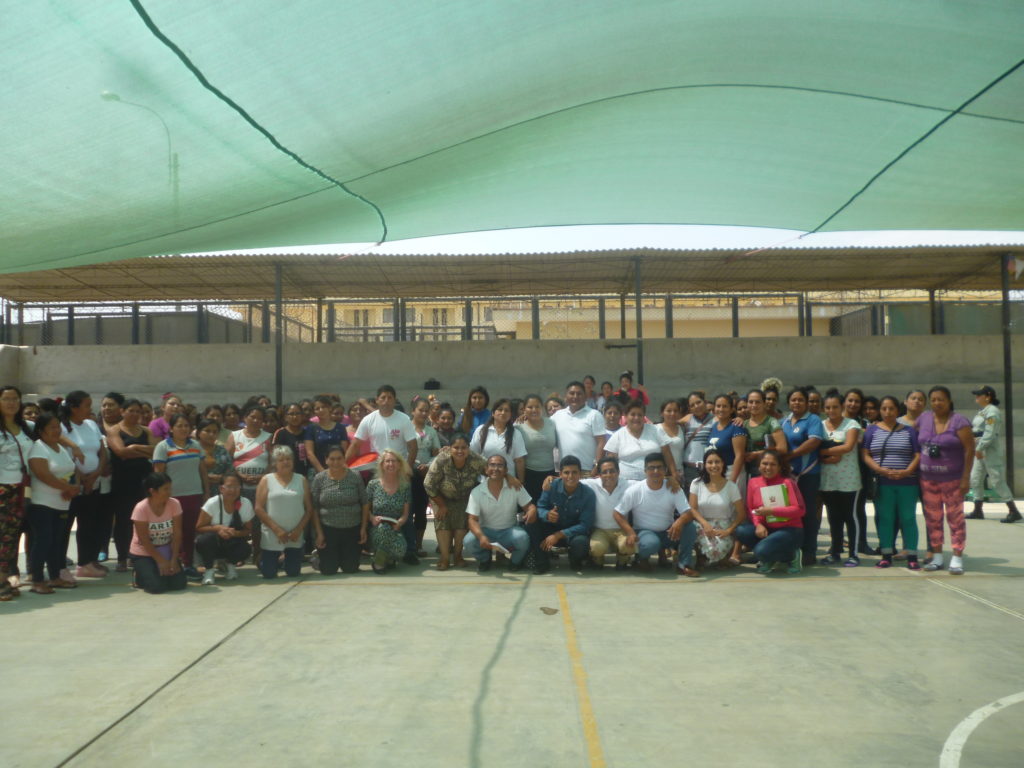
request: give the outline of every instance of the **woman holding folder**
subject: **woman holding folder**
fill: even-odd
[[[770,573],[779,562],[789,562],[788,573],[799,573],[802,569],[803,518],[806,512],[805,503],[796,482],[792,479],[784,455],[773,449],[767,449],[762,454],[760,465],[760,477],[751,478],[747,486],[747,505],[751,520],[736,528],[736,537],[745,545],[752,548],[758,560],[758,573]]]

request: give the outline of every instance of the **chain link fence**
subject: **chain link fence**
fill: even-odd
[[[524,339],[636,339],[640,328],[643,338],[685,338],[846,336],[937,334],[999,334],[1002,330],[1002,305],[990,295],[974,299],[961,292],[951,296],[899,297],[892,300],[791,293],[691,294],[642,294],[638,306],[635,295],[592,295],[485,298],[396,299],[376,301],[345,299],[282,302],[281,330],[285,342],[331,342],[446,341]],[[4,301],[0,315],[0,342],[21,345],[76,345],[220,343],[267,343],[276,339],[276,306],[269,300],[228,305],[197,301],[172,303],[68,304],[16,304]],[[1017,298],[1011,302],[1012,327],[1016,333],[1024,324],[1024,302]]]

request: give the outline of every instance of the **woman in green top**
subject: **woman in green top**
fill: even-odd
[[[748,433],[748,440],[746,457],[748,477],[755,477],[760,475],[759,464],[765,449],[774,449],[784,454],[788,452],[788,444],[780,422],[768,413],[765,394],[761,389],[750,390],[747,396],[749,416],[743,423]]]

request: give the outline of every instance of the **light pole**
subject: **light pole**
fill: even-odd
[[[178,154],[173,151],[171,136],[169,128],[163,117],[154,109],[146,105],[122,99],[118,94],[105,89],[99,96],[106,101],[117,102],[146,110],[159,120],[165,132],[167,145],[167,158],[168,180],[171,190],[173,209],[173,220],[176,228],[179,224],[179,167]]]

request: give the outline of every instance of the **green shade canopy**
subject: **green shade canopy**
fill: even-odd
[[[5,116],[0,126],[0,272],[48,269],[165,253],[381,240],[417,237],[456,232],[567,224],[658,223],[764,226],[811,231],[874,229],[1023,229],[1024,213],[1024,4],[1015,0],[775,0],[715,0],[610,2],[377,0],[211,3],[207,0],[1,1]]]

